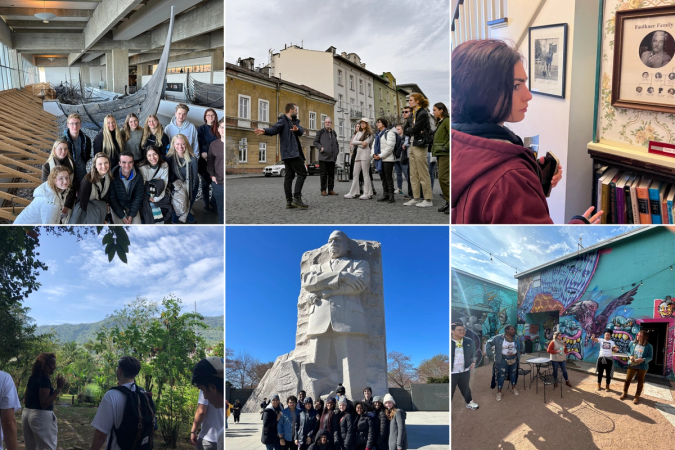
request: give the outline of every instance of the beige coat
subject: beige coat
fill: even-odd
[[[370,152],[370,147],[374,141],[374,137],[372,134],[364,141],[368,143],[366,147],[361,146],[362,141],[361,136],[363,135],[363,131],[360,131],[355,134],[350,143],[351,146],[357,146],[356,157],[355,161],[370,161],[371,157]]]

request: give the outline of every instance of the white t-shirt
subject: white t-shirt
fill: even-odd
[[[612,357],[612,348],[616,346],[615,342],[612,340],[608,340],[597,338],[598,342],[600,345],[599,357]]]
[[[463,344],[461,347],[456,344],[460,342],[453,339],[453,343],[454,341],[456,346],[455,349],[455,354],[452,373],[460,373],[465,371],[464,362],[464,353]]]
[[[13,409],[14,412],[19,411],[21,407],[15,386],[13,380],[10,375],[0,370],[0,410]],[[3,433],[0,425],[0,450],[3,450]]]
[[[512,356],[516,354],[516,345],[515,341],[513,342],[509,342],[505,340],[504,339],[502,346],[502,355],[508,356]]]
[[[224,428],[224,408],[217,409],[204,398],[203,391],[200,390],[198,404],[208,406],[206,414],[201,426],[201,430],[198,437],[204,440],[215,443],[218,442],[218,434],[220,430]]]
[[[115,435],[112,431],[113,427],[118,428],[122,423],[126,401],[126,397],[122,392],[115,390],[108,390],[102,399],[95,416],[91,424],[92,427],[108,435],[104,448],[107,448],[108,440],[113,438],[111,450],[122,450],[117,444]],[[136,392],[136,387],[134,383],[127,383],[122,385]]]
[[[224,450],[224,427],[221,427],[220,431],[218,432],[217,441],[217,450]]]

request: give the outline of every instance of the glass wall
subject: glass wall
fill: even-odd
[[[23,86],[27,85],[34,84],[39,82],[38,68],[24,58],[22,56],[21,61],[20,76],[24,77],[23,78]]]

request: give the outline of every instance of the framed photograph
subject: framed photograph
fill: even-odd
[[[671,113],[675,112],[675,33],[675,6],[660,7],[618,11],[615,17],[615,37],[611,104],[615,107],[636,109]]]
[[[529,73],[528,78],[530,92],[561,98],[565,98],[566,64],[567,36],[567,24],[563,23],[529,28]]]

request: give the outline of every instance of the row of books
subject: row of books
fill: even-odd
[[[604,166],[596,171],[597,195],[596,210],[603,210],[602,224],[674,224],[675,184],[651,178],[647,175],[639,175],[616,168]]]

